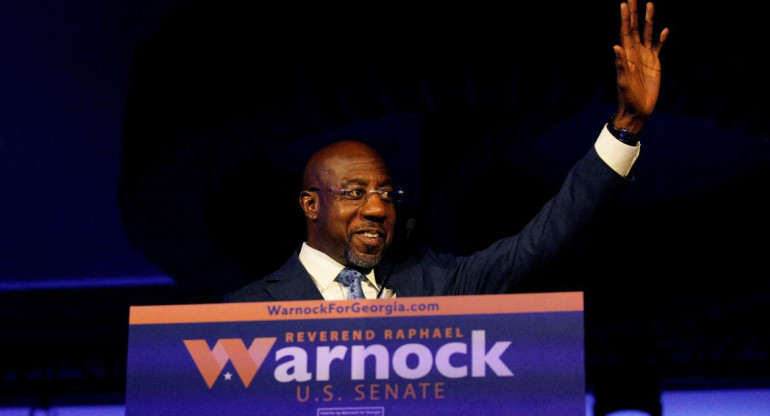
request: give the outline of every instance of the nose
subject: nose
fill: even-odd
[[[383,219],[387,217],[388,211],[393,205],[384,201],[379,193],[375,192],[370,192],[360,210],[361,216],[372,219]]]

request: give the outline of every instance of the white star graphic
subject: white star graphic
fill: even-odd
[[[225,380],[230,381],[232,377],[233,374],[229,371],[224,374],[224,376]]]

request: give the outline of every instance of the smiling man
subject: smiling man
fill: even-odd
[[[303,181],[305,190],[300,193],[300,204],[307,218],[308,246],[327,254],[340,263],[363,269],[370,269],[377,265],[385,250],[392,240],[395,217],[394,200],[399,197],[400,190],[393,187],[390,174],[382,157],[373,149],[361,142],[343,141],[328,145],[313,156],[306,167]]]
[[[306,218],[307,240],[296,254],[278,271],[227,296],[226,301],[325,299],[329,300],[350,298],[353,291],[359,293],[355,297],[376,298],[380,292],[375,269],[392,241],[396,215],[395,204],[403,192],[392,184],[389,170],[382,156],[364,142],[346,140],[330,144],[317,151],[309,160],[304,170],[303,189],[300,193],[299,202]],[[352,288],[336,277],[346,268],[355,270],[359,279]],[[381,295],[388,297],[396,296],[392,290],[383,290]]]
[[[396,214],[395,201],[401,196],[401,190],[393,186],[389,170],[380,154],[364,142],[346,140],[327,145],[311,157],[304,170],[304,182],[299,201],[306,217],[307,239],[300,249],[277,271],[226,296],[224,300],[230,302],[361,298],[505,293],[514,291],[519,283],[536,277],[556,259],[579,243],[599,214],[631,181],[632,169],[640,150],[639,136],[645,121],[652,113],[658,98],[661,76],[659,52],[668,35],[667,28],[662,31],[657,42],[653,42],[652,26],[654,11],[652,3],[646,5],[644,31],[640,30],[635,0],[620,4],[620,45],[614,45],[618,104],[617,111],[605,125],[596,127],[600,134],[585,155],[572,167],[559,191],[518,234],[497,241],[487,248],[467,256],[437,253],[426,247],[399,261],[388,260],[386,254],[393,237]]]

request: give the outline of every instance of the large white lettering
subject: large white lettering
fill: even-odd
[[[392,357],[385,345],[375,344],[366,346],[353,344],[350,348],[350,368],[351,380],[364,380],[366,376],[366,360],[370,357],[374,359],[375,379],[388,379],[391,370],[404,379],[417,379],[427,376],[434,367],[440,374],[448,378],[463,378],[469,375],[468,364],[456,365],[468,360],[468,343],[450,342],[439,347],[434,356],[430,348],[422,344],[416,343],[404,344],[393,351]],[[501,358],[511,344],[510,341],[497,341],[487,350],[485,330],[473,330],[470,342],[470,376],[475,377],[485,377],[488,367],[497,377],[507,377],[515,375]],[[289,358],[275,367],[274,376],[278,382],[304,382],[312,379],[313,375],[309,369],[308,353],[302,348],[294,346],[277,349],[275,357],[277,361]],[[333,347],[321,346],[316,347],[315,381],[330,381],[331,365],[336,361],[344,362],[348,356],[348,346],[338,345]],[[452,359],[455,354],[458,358],[453,366]]]
[[[467,344],[456,342],[452,342],[446,344],[440,348],[437,352],[435,361],[436,367],[443,376],[450,378],[460,378],[468,376],[468,370],[467,366],[462,366],[456,367],[451,364],[450,357],[454,354],[458,354],[467,355]]]
[[[312,374],[308,372],[307,368],[308,360],[307,352],[303,349],[299,347],[287,347],[276,350],[276,361],[288,356],[292,359],[278,365],[274,372],[275,379],[280,382],[289,382],[294,381],[301,382],[311,380]]]
[[[393,355],[393,363],[392,361],[393,370],[400,376],[406,379],[416,379],[421,378],[429,373],[433,365],[433,360],[432,353],[429,348],[421,344],[411,343],[413,344],[406,344],[396,349]],[[410,355],[415,355],[417,358],[417,364],[413,369],[408,366],[407,360]]]
[[[512,371],[501,361],[500,357],[512,342],[504,341],[496,342],[489,351],[486,350],[485,331],[475,330],[472,333],[472,373],[473,377],[484,377],[486,374],[486,368],[488,365],[497,376],[513,376]]]
[[[351,355],[351,380],[364,380],[365,376],[365,360],[369,355],[375,358],[375,379],[389,379],[389,352],[385,346],[378,344],[368,346],[353,345]]]
[[[316,380],[321,381],[329,381],[330,368],[331,364],[334,360],[343,360],[347,352],[347,347],[343,346],[336,346],[330,350],[329,346],[322,346],[317,348],[316,373]]]

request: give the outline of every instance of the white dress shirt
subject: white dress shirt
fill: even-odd
[[[312,278],[325,300],[343,300],[347,298],[348,288],[335,280],[336,276],[344,269],[344,265],[339,263],[324,253],[311,247],[304,242],[299,254],[299,259]],[[376,299],[380,287],[376,284],[374,270],[372,270],[361,283],[364,295],[368,299]],[[395,292],[387,288],[383,292],[381,298],[388,298],[395,297]]]

